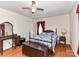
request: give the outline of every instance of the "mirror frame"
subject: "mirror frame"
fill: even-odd
[[[3,22],[2,24],[8,23],[9,24],[12,26],[12,36],[14,34],[13,31],[14,33],[13,28],[13,24],[9,22]]]

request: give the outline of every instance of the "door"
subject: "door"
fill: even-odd
[[[26,31],[27,35],[26,33],[26,39],[29,40],[31,36],[32,38],[33,36],[33,21],[27,21],[26,24],[27,29],[26,27]]]

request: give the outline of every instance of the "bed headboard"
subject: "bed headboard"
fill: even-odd
[[[43,32],[55,32],[52,30],[46,30]]]
[[[56,32],[57,34],[57,29],[56,27],[55,31],[48,29],[49,30],[44,30],[44,32]]]

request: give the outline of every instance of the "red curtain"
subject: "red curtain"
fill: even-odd
[[[79,55],[79,46],[78,44],[77,54]]]
[[[78,4],[76,12],[78,15],[78,21],[79,19],[79,4]],[[79,45],[78,43],[77,53],[79,56]]]
[[[4,30],[5,26],[4,28],[4,24],[0,24],[0,37],[1,37],[5,35]]]
[[[77,13],[79,14],[79,4],[78,4],[76,12]]]
[[[43,31],[45,30],[45,21],[38,21],[37,24],[37,35],[39,35],[39,25],[41,24]]]

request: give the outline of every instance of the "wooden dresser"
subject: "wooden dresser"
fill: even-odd
[[[15,47],[16,49],[16,46],[20,45],[20,36],[18,36],[16,34],[12,35],[4,36],[0,37],[0,51],[3,56],[3,41],[5,40],[12,39],[12,47]]]
[[[19,46],[20,44],[20,36],[16,36],[15,39],[15,46]]]
[[[13,33],[13,24],[12,24],[9,22],[4,22],[0,24],[0,51],[3,55],[3,50],[9,49],[9,48],[18,46],[19,44],[20,46],[20,36],[18,36],[18,35]]]

